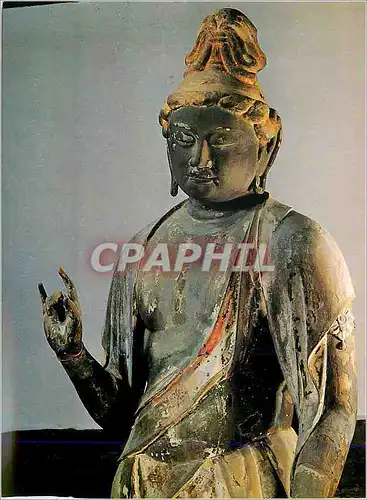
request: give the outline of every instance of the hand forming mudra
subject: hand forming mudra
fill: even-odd
[[[64,270],[60,266],[59,274],[63,281],[66,288],[66,293],[62,291],[55,291],[49,298],[42,283],[38,285],[42,303],[43,319],[44,331],[49,344],[59,358],[77,357],[83,349],[82,336],[82,329],[81,308],[77,292],[74,284]]]

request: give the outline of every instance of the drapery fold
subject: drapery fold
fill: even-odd
[[[329,234],[316,223],[275,200],[269,198],[256,208],[255,215],[247,241],[267,246],[273,271],[261,272],[255,269],[237,274],[231,281],[221,302],[227,313],[222,308],[220,314],[233,329],[227,336],[219,335],[210,354],[212,363],[209,381],[205,376],[205,384],[200,384],[204,375],[200,371],[200,354],[183,371],[173,383],[145,405],[141,411],[123,453],[123,457],[137,455],[199,404],[202,397],[225,378],[231,376],[231,370],[241,339],[251,328],[251,324],[257,320],[259,300],[264,308],[275,350],[284,378],[284,383],[297,413],[299,423],[298,436],[289,428],[287,440],[274,439],[279,435],[279,428],[270,429],[268,443],[273,459],[273,465],[289,497],[292,464],[296,463],[300,451],[315,427],[324,410],[325,389],[327,382],[327,334],[342,311],[349,307],[354,298],[354,292],[346,265],[339,249]],[[103,340],[107,360],[106,368],[118,378],[127,377],[131,386],[134,387],[134,326],[138,314],[134,292],[138,266],[130,266],[124,273],[115,273],[112,281]],[[139,233],[133,240],[144,246],[156,229],[175,211],[182,207],[181,203],[159,221]],[[174,396],[177,404],[169,418],[162,418],[164,403]],[[227,364],[218,366],[219,352],[227,354]],[[241,284],[240,290],[247,293],[236,292],[234,285],[236,281]],[[288,444],[288,452],[284,455],[284,447]],[[256,293],[258,300],[252,300]]]

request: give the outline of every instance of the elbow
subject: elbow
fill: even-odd
[[[356,390],[352,390],[344,393],[343,397],[328,397],[329,401],[327,403],[327,412],[331,412],[338,416],[341,420],[345,420],[349,421],[357,419],[358,399]]]
[[[357,404],[342,404],[338,403],[333,406],[329,411],[333,417],[333,421],[339,423],[338,427],[339,427],[338,431],[341,432],[345,429],[344,434],[346,434],[347,440],[350,441],[352,440],[356,424],[357,418]]]
[[[338,447],[342,441],[347,449],[352,441],[355,429],[357,417],[357,405],[343,404],[338,403],[327,407],[322,416],[319,423],[316,427],[314,433],[320,437],[323,435],[328,436],[331,442],[336,443]]]

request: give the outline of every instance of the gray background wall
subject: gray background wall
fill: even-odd
[[[175,203],[170,197],[164,142],[156,118],[164,99],[180,82],[184,66],[184,57],[192,47],[200,20],[215,9],[232,4],[190,3],[173,4],[167,3],[93,3],[32,7],[4,11],[3,84],[3,430],[66,427],[82,428],[95,426],[80,402],[71,384],[43,338],[37,283],[42,280],[50,293],[61,285],[56,270],[62,264],[78,285],[84,312],[85,341],[88,348],[99,360],[103,359],[100,338],[110,278],[91,269],[88,256],[95,245],[103,241],[125,241],[137,230],[162,214]],[[358,297],[355,304],[360,392],[360,415],[364,414],[364,119],[364,5],[360,3],[238,3],[232,5],[244,11],[258,28],[261,46],[268,56],[268,65],[259,77],[269,102],[280,112],[284,126],[284,141],[268,182],[268,188],[274,196],[324,225],[339,243],[349,266]]]

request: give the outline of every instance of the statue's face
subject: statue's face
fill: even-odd
[[[168,147],[172,172],[179,186],[189,197],[199,200],[214,202],[220,202],[232,200],[242,196],[248,192],[250,185],[258,171],[258,149],[259,143],[252,126],[243,119],[219,107],[192,107],[181,108],[172,112],[169,119],[168,138]]]

